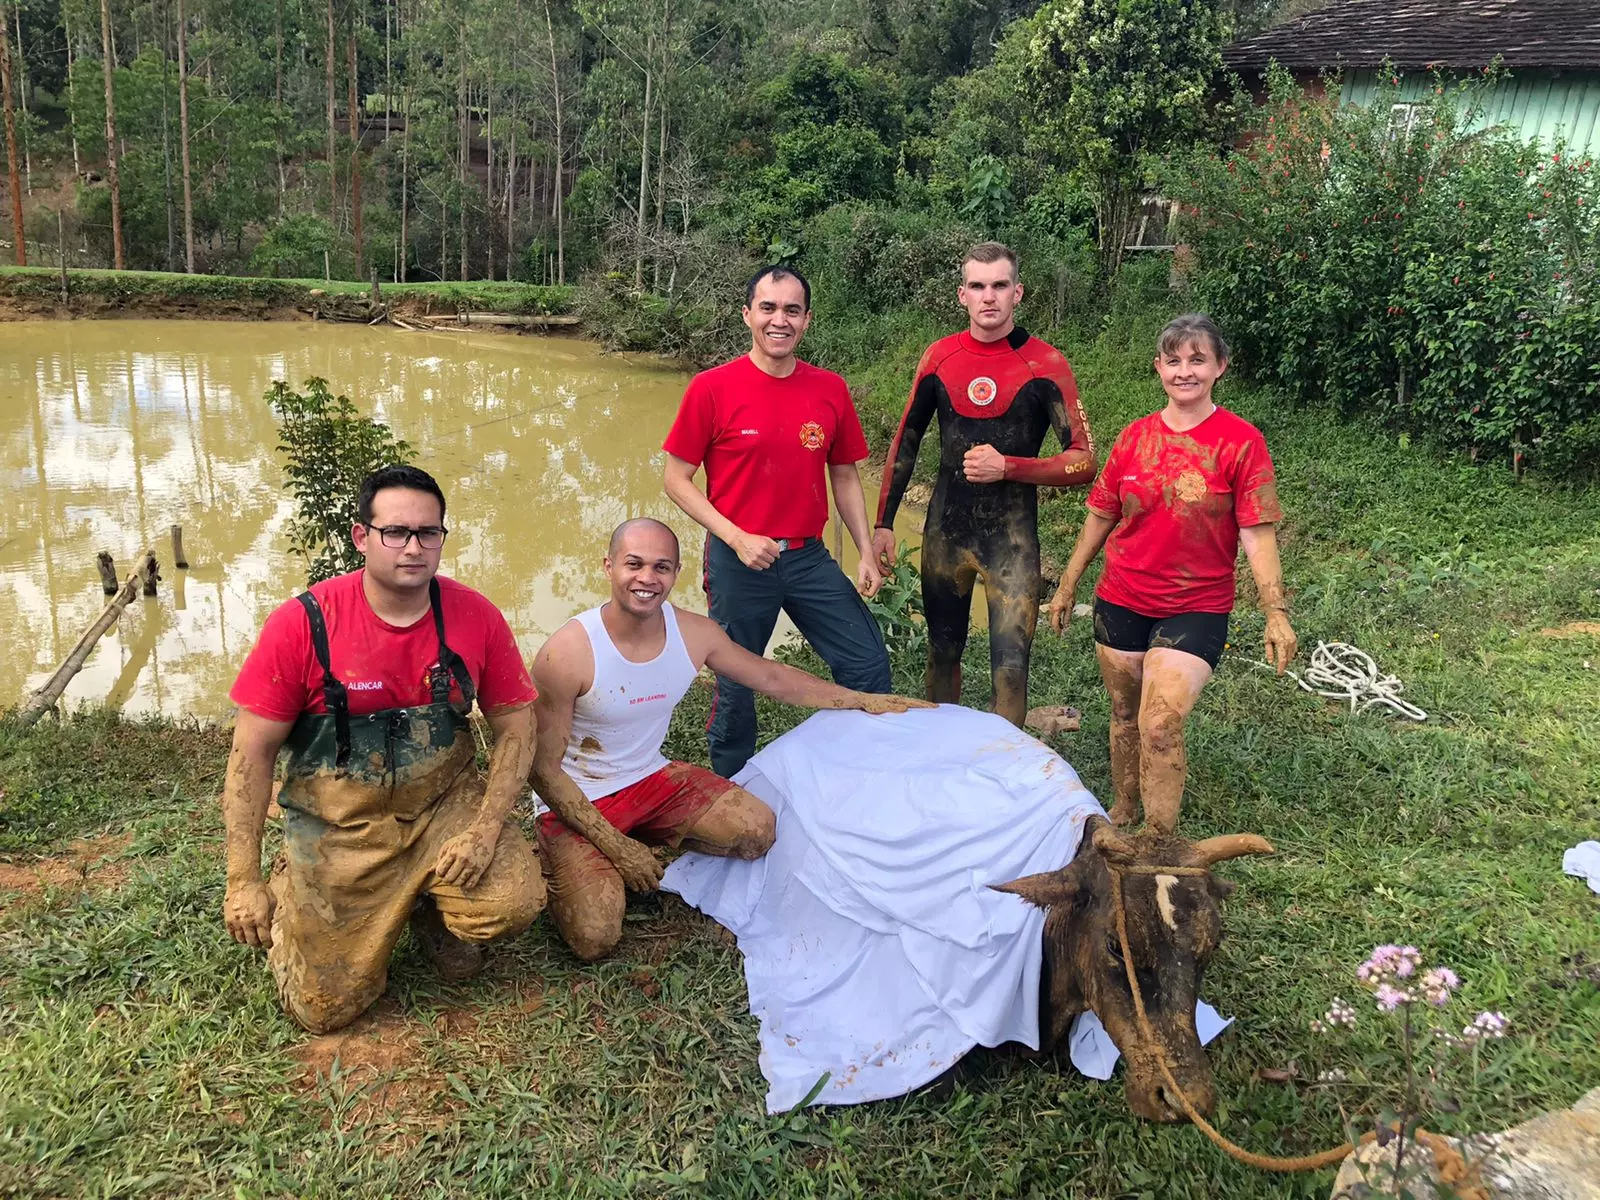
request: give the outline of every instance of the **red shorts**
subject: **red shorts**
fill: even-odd
[[[646,778],[592,802],[596,809],[618,830],[648,844],[674,842],[715,802],[734,787],[727,779],[696,765],[673,761]],[[540,833],[546,840],[564,836],[579,836],[551,811],[540,817]]]

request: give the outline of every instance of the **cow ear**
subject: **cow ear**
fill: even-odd
[[[1209,838],[1193,844],[1192,848],[1197,860],[1196,865],[1209,867],[1219,862],[1246,855],[1269,855],[1275,853],[1275,848],[1265,839],[1255,834],[1231,834]]]
[[[1055,871],[1030,875],[1006,883],[987,885],[993,890],[1017,895],[1039,908],[1046,908],[1069,901],[1078,892],[1078,879],[1069,866]]]

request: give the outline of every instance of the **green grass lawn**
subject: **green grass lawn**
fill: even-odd
[[[1331,1176],[1263,1176],[1223,1158],[1194,1129],[1150,1127],[1129,1117],[1118,1082],[1098,1084],[1046,1063],[988,1057],[951,1091],[768,1119],[737,952],[670,897],[635,901],[619,953],[595,967],[577,965],[544,921],[493,957],[488,974],[464,986],[442,986],[403,943],[381,1011],[345,1039],[308,1039],[279,1014],[261,957],[228,941],[219,917],[223,885],[218,793],[226,738],[216,731],[87,715],[27,732],[0,721],[0,849],[18,869],[45,855],[51,886],[0,894],[0,1193],[28,1195],[797,1196],[1325,1196]],[[1255,668],[1262,621],[1242,605],[1229,655],[1190,723],[1191,783],[1182,828],[1191,837],[1244,830],[1269,836],[1280,853],[1222,867],[1239,885],[1205,994],[1239,1022],[1213,1048],[1225,1133],[1261,1152],[1300,1153],[1338,1140],[1342,1112],[1370,1115],[1393,1096],[1379,1023],[1353,981],[1354,967],[1378,941],[1410,941],[1461,973],[1464,1011],[1503,1009],[1513,1032],[1484,1056],[1475,1082],[1463,1064],[1444,1077],[1463,1110],[1429,1120],[1434,1129],[1499,1128],[1600,1085],[1600,899],[1558,870],[1562,850],[1600,829],[1600,636],[1541,631],[1600,619],[1600,497],[1439,458],[1369,426],[1284,407],[1267,394],[1235,387],[1224,400],[1264,428],[1280,467],[1287,569],[1302,642],[1350,640],[1373,652],[1432,716],[1423,726],[1345,712]],[[1059,639],[1043,631],[1035,651],[1034,700],[1081,706],[1084,728],[1056,741],[1097,795],[1108,796],[1107,714],[1085,621]],[[1072,352],[1101,442],[1160,398],[1144,350],[1103,345]],[[703,689],[679,711],[669,752],[703,761]],[[1334,1040],[1306,1031],[1334,993],[1359,1001],[1361,1026]],[[1077,497],[1045,506],[1046,543],[1059,560],[1076,529]],[[975,637],[966,668],[970,704],[987,702],[986,645]],[[763,733],[774,736],[804,714],[763,704]],[[1296,1084],[1261,1082],[1255,1071],[1294,1062]],[[900,660],[898,686],[916,688],[920,665]],[[1334,1067],[1349,1074],[1338,1086],[1314,1083]]]

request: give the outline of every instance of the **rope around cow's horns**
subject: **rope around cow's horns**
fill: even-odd
[[[1285,672],[1304,690],[1323,697],[1349,701],[1352,715],[1380,706],[1388,708],[1397,715],[1419,722],[1427,720],[1428,715],[1422,708],[1399,698],[1404,686],[1397,676],[1380,674],[1375,660],[1359,647],[1342,642],[1328,643],[1319,641],[1312,652],[1309,665],[1303,674],[1290,669]],[[1257,660],[1246,660],[1254,667],[1273,671],[1271,664]]]

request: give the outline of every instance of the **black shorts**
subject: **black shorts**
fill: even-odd
[[[1095,641],[1110,648],[1128,652],[1143,652],[1156,647],[1175,649],[1197,656],[1215,668],[1226,645],[1229,614],[1194,612],[1162,617],[1150,617],[1096,597],[1094,604],[1093,623]]]

